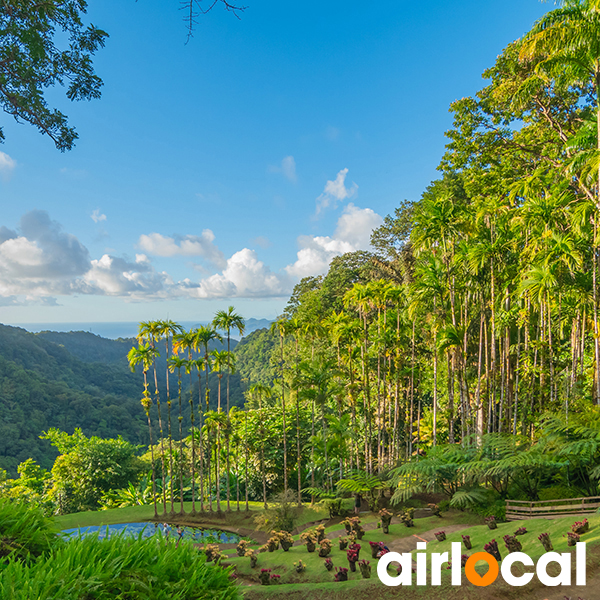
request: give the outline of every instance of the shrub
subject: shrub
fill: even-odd
[[[21,503],[4,500],[0,500],[0,557],[24,560],[33,559],[47,552],[58,543],[58,535],[52,530],[51,521],[45,517],[41,509],[30,507]]]

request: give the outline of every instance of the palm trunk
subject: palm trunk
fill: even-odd
[[[169,449],[169,471],[170,489],[171,515],[175,515],[174,506],[173,472],[173,453],[172,438],[171,415],[171,404],[169,380],[169,338],[167,334],[166,345],[166,389],[168,413],[168,427]]]
[[[179,420],[180,460],[180,514],[185,515],[184,504],[184,500],[183,496],[184,492],[183,476],[184,468],[184,457],[183,442],[182,423],[183,419],[182,410],[182,390],[181,371],[178,367],[178,393],[179,413],[178,422]]]
[[[156,363],[153,359],[153,367],[155,386],[155,392],[159,425],[160,440],[161,458],[162,480],[163,515],[167,515],[166,486],[166,476],[164,450],[164,439],[162,422],[160,404],[158,384],[157,379]],[[152,340],[152,347],[154,347],[154,340]]]
[[[192,356],[190,348],[189,352],[190,372],[189,370],[190,379],[190,397],[189,401],[190,407],[191,431],[192,458],[191,463],[192,494],[192,515],[196,515],[196,507],[195,503],[196,495],[195,472],[195,464],[196,460],[195,451],[195,418],[193,402],[193,384],[192,386],[193,379],[191,369]]]

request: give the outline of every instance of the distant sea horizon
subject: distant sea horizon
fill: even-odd
[[[139,322],[77,322],[73,323],[7,323],[6,325],[22,328],[30,332],[35,333],[43,331],[67,332],[76,331],[82,331],[91,333],[104,338],[112,339],[136,337],[138,330]],[[180,321],[179,324],[188,329],[202,325],[206,325],[209,322],[189,321]],[[232,338],[239,339],[239,336],[232,333]],[[246,333],[250,333],[254,328],[250,328]],[[257,321],[264,321],[261,318]],[[249,321],[254,321],[254,319],[249,319]]]
[[[12,326],[20,327],[30,332],[35,333],[42,331],[68,332],[75,331],[82,331],[91,333],[104,338],[114,339],[123,338],[131,338],[136,336],[138,331],[139,322],[77,322],[73,323],[16,323]],[[187,329],[201,323],[191,322],[181,322],[180,324]]]

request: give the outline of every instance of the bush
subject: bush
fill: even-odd
[[[6,500],[0,500],[0,557],[16,560],[26,560],[33,559],[47,552],[57,543],[59,538],[52,528],[51,521],[45,517],[40,508],[33,508],[23,504]]]
[[[183,541],[178,544],[152,538],[132,540],[119,535],[100,541],[97,536],[87,536],[62,544],[46,558],[32,565],[11,561],[0,574],[0,598],[10,598],[14,600],[49,600],[57,598],[64,600],[80,600],[85,597],[100,600],[123,598],[130,600],[169,600],[173,598],[191,598],[202,600],[218,597],[223,600],[235,600],[240,596],[230,577],[231,569],[225,569],[217,565],[207,563],[204,554],[197,551],[191,542]]]
[[[571,487],[564,485],[557,485],[555,486],[548,487],[539,491],[539,501],[545,501],[563,499],[576,498],[583,497],[587,495],[579,489],[575,487]]]

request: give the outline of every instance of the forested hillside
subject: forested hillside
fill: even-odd
[[[132,443],[149,444],[145,413],[139,401],[143,390],[143,377],[140,369],[132,374],[127,359],[127,353],[137,341],[133,339],[108,340],[87,332],[45,332],[34,334],[20,328],[0,325],[0,467],[14,475],[18,464],[31,457],[46,469],[51,467],[57,454],[48,441],[39,439],[41,433],[52,427],[71,433],[79,426],[86,435],[113,438],[120,435]],[[231,379],[230,402],[238,407],[244,403],[240,376],[234,374]],[[157,374],[160,386],[164,384],[166,376],[166,359],[162,355],[157,361]],[[211,373],[209,379],[212,401],[216,404],[218,383],[216,373]],[[186,393],[190,386],[190,377],[183,375],[182,388]],[[197,379],[195,374],[191,382],[193,393],[197,396]],[[223,349],[222,343],[214,342],[209,348]],[[176,387],[176,374],[171,374],[171,386]],[[182,423],[186,428],[190,426],[189,414]],[[151,412],[152,419],[157,417],[155,406]],[[238,344],[232,339],[232,347]]]

